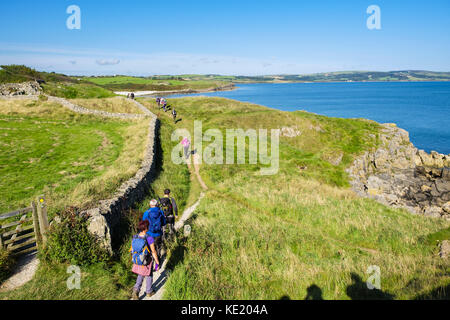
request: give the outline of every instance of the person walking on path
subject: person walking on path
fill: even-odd
[[[132,298],[134,300],[138,300],[140,290],[145,278],[146,281],[146,296],[150,297],[156,294],[152,287],[153,283],[153,265],[155,266],[154,270],[158,271],[160,264],[155,247],[154,238],[146,236],[149,228],[149,224],[148,220],[141,220],[138,227],[139,233],[133,237],[133,238],[130,250],[133,262],[132,272],[138,275],[135,286],[133,287]]]
[[[175,220],[178,216],[178,208],[175,199],[172,197],[170,197],[170,189],[166,189],[164,192],[164,196],[160,199],[160,206],[162,211],[163,211],[166,218],[167,224],[163,229],[163,238],[166,239],[167,237],[167,232],[171,237],[174,234],[175,230],[174,226],[175,222]],[[169,228],[168,232],[167,231]]]
[[[176,123],[176,121],[177,113],[175,109],[176,108],[173,108],[172,113],[173,118],[175,125]]]
[[[188,138],[186,137],[181,141],[181,145],[182,144],[184,148],[184,152],[186,159],[188,159],[190,155],[190,142]]]
[[[150,208],[144,214],[142,220],[149,220],[149,229],[147,232],[147,236],[152,237],[154,240],[158,256],[161,257],[162,247],[163,246],[162,242],[163,228],[166,224],[166,220],[163,211],[157,206],[158,204],[157,200],[153,199],[150,202]]]

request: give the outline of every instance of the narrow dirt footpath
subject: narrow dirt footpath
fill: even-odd
[[[39,265],[39,261],[36,256],[36,253],[30,253],[32,254],[25,255],[19,258],[16,264],[16,268],[12,276],[5,281],[0,287],[0,292],[4,292],[9,291],[16,289],[20,287],[32,279]]]
[[[153,287],[157,294],[149,298],[145,296],[146,284],[144,282],[141,288],[140,296],[142,300],[162,300],[165,284],[167,280],[168,276],[166,267],[168,260],[165,255],[163,258],[164,262],[159,271],[153,273]],[[200,203],[203,198],[205,194],[202,192],[199,198],[195,204],[185,210],[182,215],[179,221],[175,222],[175,227],[176,231],[177,231],[184,227],[185,222],[189,219]]]

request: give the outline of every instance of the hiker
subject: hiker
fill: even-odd
[[[181,141],[181,145],[182,144],[184,148],[184,152],[186,159],[188,159],[190,154],[190,142],[188,138],[186,137]]]
[[[153,199],[150,202],[150,209],[145,212],[143,216],[143,220],[149,220],[149,229],[146,235],[154,238],[154,242],[157,250],[158,257],[161,257],[162,246],[162,242],[163,228],[166,224],[166,220],[163,211],[157,206],[158,204],[157,200]]]
[[[176,119],[177,113],[175,109],[175,107],[172,111],[172,114],[175,125],[176,123]]]
[[[128,93],[127,96],[128,100],[130,97],[130,93]]]
[[[160,98],[158,97],[156,98],[156,102],[158,106],[159,108],[160,106]]]
[[[130,98],[134,100],[135,96],[134,93],[131,93],[130,96]]]
[[[138,300],[140,290],[145,278],[146,281],[146,296],[150,297],[156,294],[152,287],[153,279],[153,263],[155,266],[154,270],[158,271],[160,264],[157,254],[153,237],[148,237],[147,234],[149,227],[149,221],[147,220],[140,221],[138,226],[139,234],[135,235],[133,238],[130,250],[133,263],[132,272],[138,275],[135,286],[133,287],[132,298],[134,300]]]
[[[178,216],[178,208],[175,199],[172,197],[170,197],[170,189],[165,189],[164,194],[164,195],[160,200],[160,207],[162,211],[163,211],[167,222],[167,224],[163,229],[163,238],[166,238],[166,233],[167,235],[166,229],[168,228],[169,229],[169,233],[171,236],[174,234],[175,228],[174,229],[175,220]]]

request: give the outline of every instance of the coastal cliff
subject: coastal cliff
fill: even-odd
[[[429,154],[422,150],[418,150],[410,141],[408,132],[398,127],[394,124],[383,124],[379,137],[379,147],[375,150],[369,151],[357,158],[347,170],[351,179],[351,184],[354,191],[361,196],[369,197],[389,206],[402,207],[414,214],[422,214],[429,217],[450,219],[450,155],[444,155],[433,151]]]

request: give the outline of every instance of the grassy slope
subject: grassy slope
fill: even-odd
[[[78,78],[72,78],[62,74],[40,72],[25,66],[15,65],[6,66],[2,65],[0,71],[0,84],[5,83],[18,83],[30,81],[43,81],[42,86],[44,93],[54,96],[70,99],[81,98],[106,98],[115,96],[115,94],[108,90],[94,84],[90,82],[84,81]]]
[[[113,97],[115,98],[99,99],[75,99],[69,100],[75,104],[84,107],[88,109],[99,110],[114,113],[116,113],[143,114],[142,110],[137,107],[131,100],[120,97]]]
[[[66,272],[68,265],[64,264],[50,265],[41,262],[37,273],[33,279],[22,288],[6,293],[0,293],[0,299],[22,299],[31,300],[48,299],[69,300],[74,299],[93,300],[130,299],[130,290],[137,278],[130,272],[131,266],[128,250],[131,240],[130,235],[135,232],[135,225],[131,225],[131,230],[124,229],[125,239],[116,250],[116,255],[112,261],[106,265],[100,264],[82,268],[81,290],[67,290],[66,283],[69,276]],[[144,201],[128,212],[124,212],[124,216],[128,216],[130,220],[136,222],[142,215],[143,211],[147,209],[148,200],[162,195],[164,188],[170,188],[181,211],[198,195],[198,187],[190,183],[190,175],[186,166],[174,165],[170,160],[171,150],[177,142],[171,142],[170,137],[174,128],[172,122],[167,119],[163,118],[161,123],[160,132],[162,144],[157,147],[157,161],[156,166],[158,173],[156,180],[152,183],[148,196]]]
[[[377,124],[367,121],[326,118],[302,112],[288,113],[218,98],[184,98],[169,101],[177,110],[182,120],[177,126],[190,128],[193,119],[203,120],[204,130],[211,128],[271,128],[297,125],[302,133],[300,137],[292,138],[282,137],[280,145],[280,171],[277,175],[263,177],[254,175],[257,167],[248,165],[202,165],[201,174],[211,188],[197,212],[191,237],[178,248],[178,261],[173,263],[174,269],[167,283],[166,299],[278,299],[285,296],[295,299],[303,299],[312,285],[318,286],[324,299],[392,298],[403,299],[423,297],[434,289],[449,286],[449,264],[436,257],[436,245],[425,240],[427,235],[448,227],[448,222],[411,215],[405,211],[386,207],[371,200],[358,198],[349,190],[345,169],[355,155],[366,149],[376,145]],[[371,264],[381,267],[381,282],[383,293],[366,290],[367,269]],[[327,161],[338,153],[343,153],[342,163],[336,167]],[[298,167],[307,165],[307,169],[300,171]]]
[[[121,183],[133,175],[138,169],[143,158],[148,129],[148,121],[124,121],[98,118],[90,116],[76,114],[54,103],[24,100],[22,101],[0,101],[0,133],[2,137],[0,145],[0,212],[10,211],[25,206],[36,196],[43,193],[47,195],[49,208],[52,214],[67,205],[83,205],[111,194]]]

